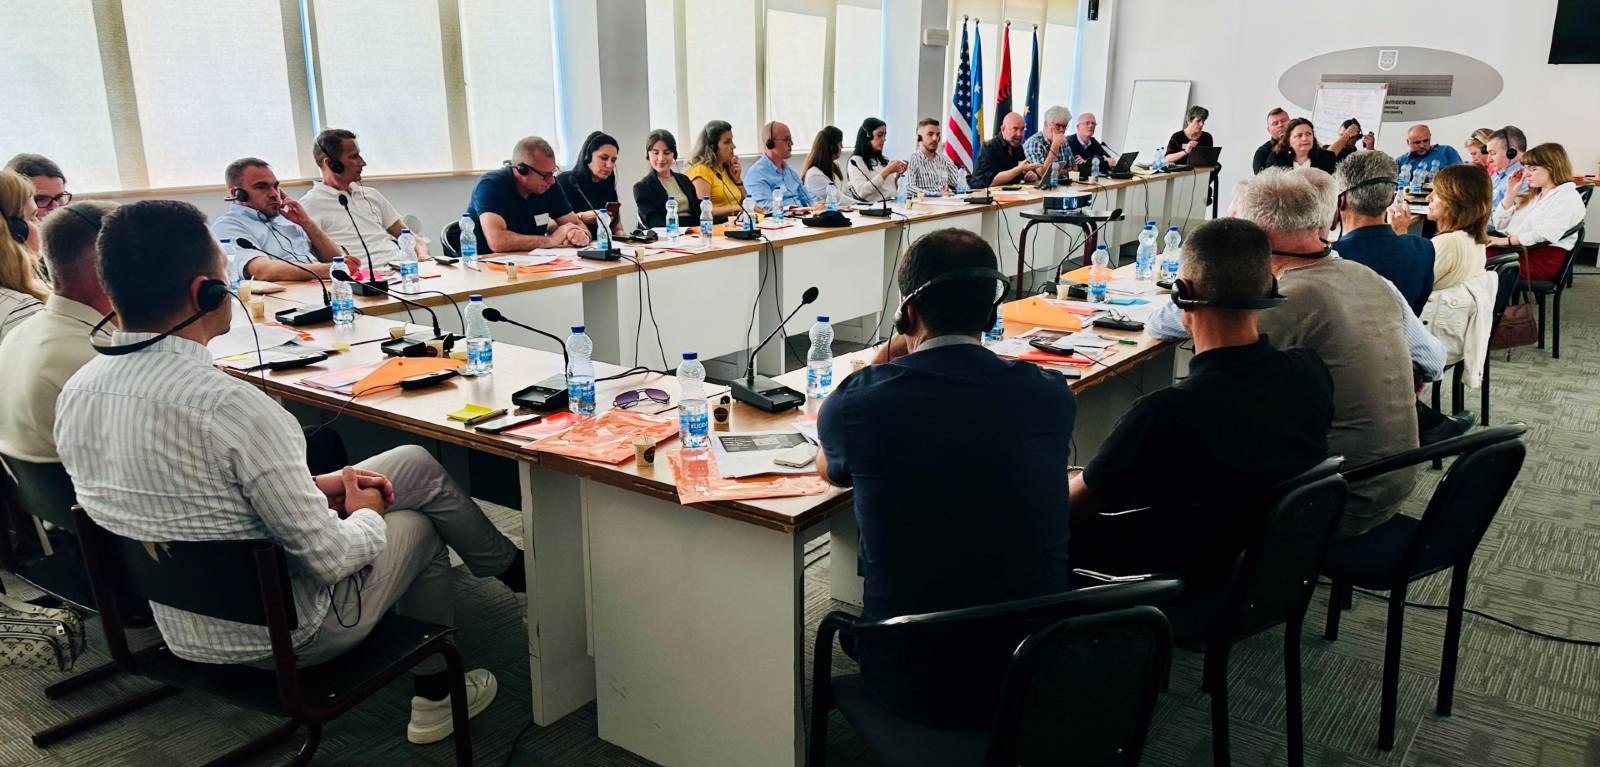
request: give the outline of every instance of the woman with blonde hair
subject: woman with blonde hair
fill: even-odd
[[[744,197],[742,186],[742,171],[736,152],[731,124],[721,120],[711,120],[704,126],[695,143],[686,176],[691,179],[698,199],[710,198],[715,217],[738,216]]]
[[[1492,171],[1492,158],[1488,151],[1488,142],[1494,132],[1487,128],[1481,128],[1474,131],[1465,142],[1469,157],[1468,158],[1470,163]]]
[[[1577,244],[1576,226],[1584,219],[1587,209],[1572,180],[1572,165],[1562,145],[1546,142],[1518,155],[1522,168],[1507,177],[1507,189],[1517,189],[1526,181],[1527,189],[1519,195],[1507,194],[1492,215],[1491,226],[1499,235],[1490,237],[1489,245],[1502,250],[1526,248],[1524,280],[1549,281],[1558,277],[1567,255]]]
[[[36,189],[30,179],[10,171],[0,171],[0,216],[3,220],[4,232],[0,232],[0,339],[10,329],[27,317],[42,309],[49,292],[41,276],[39,266],[39,235],[35,219],[37,210],[33,198]]]

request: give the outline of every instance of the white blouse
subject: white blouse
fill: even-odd
[[[1522,245],[1531,246],[1547,242],[1568,251],[1576,245],[1577,233],[1568,234],[1586,215],[1585,204],[1571,181],[1544,192],[1537,198],[1519,207],[1496,206],[1492,216],[1492,223],[1495,230],[1507,235],[1514,235]]]
[[[811,167],[806,170],[803,180],[803,186],[815,204],[822,204],[826,202],[826,190],[828,183],[833,180],[819,168]]]
[[[852,156],[846,166],[847,191],[850,197],[859,202],[866,204],[878,204],[887,200],[893,200],[897,193],[900,174],[892,173],[885,177],[879,177],[879,169],[868,170],[865,158]]]

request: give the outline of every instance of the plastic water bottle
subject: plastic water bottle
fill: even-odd
[[[966,174],[958,171],[955,190],[956,195],[966,195],[970,193],[970,188],[968,178]]]
[[[1101,174],[1101,158],[1097,155],[1092,158],[1091,160],[1090,179],[1098,179]]]
[[[701,246],[709,248],[712,244],[715,222],[710,197],[702,197],[700,201],[701,214],[699,224]]]
[[[467,358],[462,374],[469,376],[485,375],[493,371],[493,353],[492,340],[488,321],[484,316],[486,307],[481,294],[472,294],[464,313],[464,327]]]
[[[1166,166],[1165,157],[1165,146],[1158,146],[1152,156],[1152,160],[1150,164],[1150,168],[1153,172],[1162,170]]]
[[[897,181],[897,189],[894,203],[898,206],[904,207],[907,203],[909,195],[909,181],[905,174],[901,174]]]
[[[419,266],[416,253],[416,242],[415,237],[409,229],[403,228],[398,238],[399,254],[395,262],[402,281],[401,292],[408,293],[417,293],[420,289],[420,281]]]
[[[1058,163],[1052,163],[1050,165],[1047,184],[1047,188],[1055,188],[1058,184]]]
[[[237,260],[239,250],[231,238],[224,238],[219,241],[220,247],[224,254],[226,263],[229,271],[233,271],[232,268]],[[235,276],[230,281],[230,291],[237,294],[241,279],[241,272],[235,272]]]
[[[680,389],[679,411],[680,427],[680,441],[685,449],[706,448],[709,444],[709,416],[710,406],[704,390],[706,371],[696,352],[684,352],[676,374]]]
[[[1176,279],[1179,271],[1182,237],[1177,226],[1170,226],[1164,238],[1164,248],[1160,261],[1160,281],[1170,283]]]
[[[1105,303],[1107,299],[1107,293],[1112,271],[1110,267],[1109,251],[1106,245],[1100,244],[1096,249],[1092,257],[1088,283],[1089,300],[1094,303]]]
[[[473,221],[469,213],[464,212],[459,222],[459,239],[458,252],[465,266],[478,267],[478,257],[477,238]]]
[[[830,180],[825,190],[826,210],[829,212],[837,212],[839,207],[840,198],[840,194],[836,184]]]
[[[1157,233],[1155,221],[1148,221],[1138,236],[1138,246],[1135,263],[1135,278],[1140,281],[1148,281],[1152,279],[1155,265]]]
[[[773,218],[781,221],[784,217],[784,203],[785,191],[784,187],[780,184],[774,190],[772,199],[771,214]]]
[[[349,281],[333,277],[330,288],[330,304],[335,325],[340,328],[347,328],[353,325],[355,317],[355,311],[353,299],[353,290]],[[330,271],[349,272],[343,256],[333,258]]]
[[[1427,174],[1426,181],[1430,186],[1433,180],[1437,175],[1439,164],[1437,160],[1434,160],[1429,163]]]
[[[809,333],[811,345],[807,355],[807,398],[813,400],[819,400],[825,398],[831,390],[832,382],[833,357],[832,346],[834,332],[829,321],[829,317],[824,315],[817,318]]]
[[[593,340],[585,334],[585,325],[573,325],[565,343],[569,359],[568,368],[566,372],[569,402],[569,411],[581,417],[589,417],[595,414],[595,373],[592,360]]]
[[[995,320],[993,325],[984,333],[984,341],[991,343],[998,342],[1004,339],[1003,304],[995,308]],[[1005,290],[1002,286],[1001,290]]]
[[[1425,183],[1425,171],[1419,163],[1410,166],[1411,170],[1410,185],[1410,190],[1412,194],[1421,194]]]
[[[596,236],[593,242],[593,248],[598,250],[607,251],[612,248],[611,220],[609,215],[604,209],[596,211]]]
[[[679,217],[679,209],[677,201],[675,197],[669,197],[666,201],[665,223],[666,233],[670,240],[676,240],[679,235],[680,226]]]

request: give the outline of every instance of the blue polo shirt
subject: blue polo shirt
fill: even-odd
[[[1362,227],[1348,232],[1336,243],[1337,252],[1342,258],[1365,265],[1394,284],[1415,314],[1419,316],[1433,290],[1434,248],[1430,240],[1414,235],[1397,235],[1390,226],[1381,224]]]
[[[775,189],[781,184],[785,191],[784,195],[785,205],[791,203],[803,206],[814,205],[814,200],[805,189],[792,164],[786,161],[784,167],[780,169],[771,162],[766,156],[762,155],[750,168],[743,173],[743,182],[747,195],[755,204],[770,208]]]
[[[523,197],[518,189],[510,168],[500,168],[484,175],[474,188],[468,211],[478,232],[483,231],[479,218],[482,213],[495,213],[505,220],[508,231],[522,235],[543,236],[555,228],[559,219],[572,213],[572,209],[559,183],[553,183],[544,193]],[[487,240],[480,239],[479,246],[480,252],[487,252]]]
[[[250,207],[235,202],[220,216],[215,219],[210,227],[217,240],[246,238],[258,249],[296,263],[310,264],[319,262],[308,235],[303,228],[280,215],[270,218]],[[227,264],[227,275],[230,281],[243,278],[243,268],[253,259],[266,257],[254,250],[239,249],[236,256]]]
[[[1437,163],[1437,167],[1441,168],[1462,163],[1462,159],[1455,147],[1445,144],[1433,144],[1427,152],[1419,156],[1409,152],[1404,152],[1396,156],[1396,161],[1402,171],[1414,164],[1420,163],[1423,167],[1427,167],[1431,163]]]
[[[1492,173],[1491,178],[1493,193],[1492,209],[1499,207],[1507,193],[1508,176],[1522,169],[1522,162],[1514,161],[1506,169]],[[1527,186],[1526,178],[1520,188],[1518,194],[1526,190]]]

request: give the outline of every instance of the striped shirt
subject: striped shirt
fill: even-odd
[[[378,513],[364,508],[341,520],[307,473],[304,435],[293,417],[259,390],[218,370],[204,345],[171,336],[144,350],[123,356],[97,356],[69,379],[60,397],[54,435],[62,461],[74,481],[79,502],[92,519],[113,533],[142,541],[272,539],[283,546],[289,563],[292,597],[299,622],[291,637],[298,648],[312,639],[330,607],[329,587],[370,565],[385,545],[385,524]],[[199,662],[240,663],[270,656],[267,628],[211,618],[152,603],[153,615],[166,643],[180,657]],[[118,332],[112,341],[122,345],[148,338],[153,334]]]
[[[45,306],[44,302],[27,293],[6,288],[0,288],[0,340],[4,337],[5,333],[33,314],[42,310]]]
[[[936,152],[931,159],[920,150],[911,153],[906,174],[911,193],[942,194],[947,189],[954,192],[966,174],[942,152]]]

